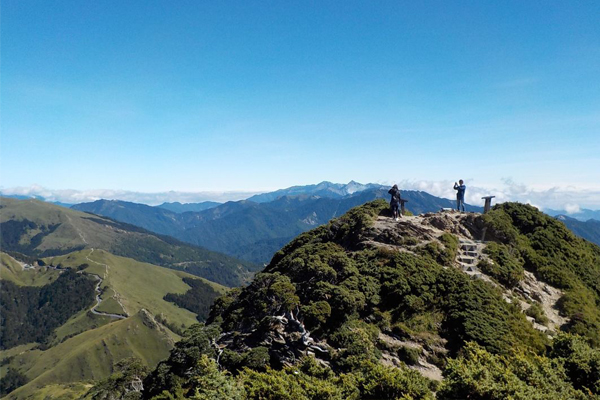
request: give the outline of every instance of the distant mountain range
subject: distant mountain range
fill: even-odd
[[[222,204],[217,202],[185,203],[174,202],[153,206],[116,200],[103,200],[75,205],[74,209],[86,211],[145,228],[153,232],[172,236],[187,242],[257,263],[267,263],[275,251],[296,235],[328,220],[359,204],[347,199],[359,196],[366,201],[379,197],[386,197],[388,187],[373,183],[363,184],[353,181],[343,184],[324,181],[315,185],[295,186],[253,196],[246,200]],[[441,208],[454,208],[454,200],[443,199],[416,191],[403,191],[403,198],[408,199],[407,208],[414,213],[437,211]],[[600,210],[583,209],[577,213],[569,214],[563,210],[546,209],[545,213],[552,216],[560,215],[583,222],[592,219],[600,220]],[[594,223],[579,224],[565,222],[575,233],[597,244],[599,232]],[[481,207],[467,206],[467,210],[481,212]],[[285,206],[283,210],[277,201],[285,197]],[[313,203],[320,211],[311,209]],[[68,208],[69,204],[55,203]],[[18,198],[25,196],[8,196]]]
[[[303,232],[328,222],[332,218],[339,216],[351,208],[377,198],[388,198],[387,189],[379,185],[362,185],[351,182],[348,186],[325,182],[318,185],[291,188],[265,195],[257,200],[266,200],[259,202],[249,200],[234,202],[228,202],[200,212],[175,213],[162,208],[127,202],[102,200],[74,205],[75,209],[109,217],[116,220],[136,225],[157,233],[170,235],[184,241],[255,263],[267,263],[275,252],[294,237]],[[436,197],[420,191],[402,191],[402,197],[408,201],[406,208],[416,214],[454,207],[455,201]],[[480,212],[482,208],[468,205],[466,210]],[[300,193],[304,187],[308,193],[293,195],[281,194],[286,192],[293,193]]]
[[[583,221],[563,215],[555,216],[555,218],[562,222],[572,231],[577,235],[594,243],[600,246],[600,220],[590,219],[586,221]]]
[[[277,190],[273,192],[265,193],[256,195],[249,198],[247,200],[259,203],[269,202],[284,196],[305,195],[310,195],[329,198],[342,198],[360,192],[371,189],[383,189],[384,186],[377,184],[363,184],[351,181],[347,184],[341,184],[324,181],[318,184],[301,186],[294,186],[284,189]]]
[[[222,203],[215,202],[209,201],[198,203],[183,203],[178,202],[164,203],[158,206],[157,207],[169,210],[177,213],[181,213],[191,211],[197,212],[216,207]]]
[[[547,214],[551,216],[566,216],[569,218],[576,219],[580,221],[586,221],[592,219],[596,219],[594,220],[600,221],[600,210],[581,209],[580,211],[574,213],[570,213],[565,210],[544,209],[543,211]]]
[[[140,227],[35,200],[19,200],[2,197],[1,202],[0,225],[2,232],[0,246],[4,252],[17,253],[36,258],[61,255],[84,249],[101,249],[116,255],[131,258],[143,262],[186,271],[193,274],[227,286],[237,286],[249,279],[256,266],[210,250],[179,241],[173,238],[148,231]],[[160,220],[160,212],[175,214],[159,208],[124,203],[128,209],[139,207],[147,207],[146,211],[152,211],[148,218]]]

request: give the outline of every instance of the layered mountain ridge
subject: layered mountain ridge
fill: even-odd
[[[387,190],[378,185],[361,185],[363,190],[357,190],[349,194],[345,194],[349,189],[333,197],[328,191],[328,198],[317,195],[320,190],[293,196],[294,190],[287,190],[273,194],[274,200],[259,203],[249,200],[230,202],[199,212],[172,213],[155,207],[126,202],[101,200],[91,203],[84,203],[73,206],[75,209],[109,217],[124,222],[136,225],[158,233],[171,235],[183,241],[204,247],[252,262],[264,264],[268,263],[274,253],[299,234],[320,225],[325,224],[331,219],[341,215],[351,208],[375,199],[389,197]],[[455,206],[454,202],[417,191],[402,191],[402,197],[408,201],[406,208],[414,213],[430,212]],[[481,207],[467,206],[467,211],[481,211]],[[329,189],[331,186],[319,184],[315,188]],[[305,187],[298,187],[296,191],[306,191]],[[333,184],[335,188],[341,185]]]
[[[18,200],[7,198],[1,198],[0,221],[2,232],[1,250],[38,258],[65,254],[75,251],[94,248],[105,250],[113,254],[175,269],[183,270],[210,280],[229,286],[237,286],[247,281],[257,266],[207,249],[182,242],[171,237],[154,233],[137,226],[35,200]],[[149,207],[154,212],[160,212],[160,209]]]

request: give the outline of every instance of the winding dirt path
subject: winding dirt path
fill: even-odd
[[[97,310],[102,301],[101,295],[101,291],[100,287],[103,281],[106,277],[108,273],[109,265],[100,263],[89,258],[93,254],[94,249],[92,247],[90,254],[86,258],[89,262],[97,264],[105,267],[104,279],[96,274],[89,274],[96,277],[98,281],[95,289],[96,293],[96,305],[91,308],[90,310],[93,314],[98,315],[107,316],[112,318],[123,319],[127,318],[129,316],[126,311],[125,308],[116,294],[113,297],[118,303],[121,307],[125,313],[125,315],[106,313],[98,311]]]

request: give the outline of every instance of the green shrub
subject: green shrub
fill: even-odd
[[[318,329],[321,325],[326,323],[328,319],[331,315],[331,307],[327,301],[319,301],[315,302],[311,302],[307,305],[301,307],[302,315],[307,327],[310,329]]]
[[[570,383],[565,371],[559,362],[543,357],[528,357],[523,354],[518,353],[512,356],[493,355],[475,344],[469,343],[464,348],[461,357],[449,360],[444,373],[445,378],[436,397],[441,400],[470,399],[481,399],[494,400],[517,399],[545,400],[549,399],[564,400],[590,399],[584,393],[574,388]]]
[[[246,392],[246,399],[251,400],[317,400],[321,399],[342,400],[359,400],[359,393],[352,379],[332,377],[322,378],[312,376],[297,368],[289,367],[281,371],[269,369],[263,373],[254,371],[250,369],[244,369],[240,377]]]
[[[575,387],[585,392],[589,391],[597,395],[600,394],[600,350],[591,348],[584,338],[578,336],[567,334],[560,334],[554,341],[551,353],[551,357],[559,359],[564,362],[564,366],[570,379]]]
[[[524,277],[523,261],[518,255],[518,251],[503,244],[489,242],[484,251],[494,262],[493,264],[485,261],[481,261],[478,266],[483,272],[491,276],[508,287],[515,287]]]
[[[535,273],[538,278],[554,286],[567,291],[559,304],[562,313],[570,319],[570,323],[566,327],[570,332],[585,335],[593,345],[600,347],[600,247],[575,236],[563,223],[542,213],[533,207],[517,203],[503,203],[495,206],[493,210],[482,217],[485,227],[494,239],[510,244],[519,251],[519,255],[523,262],[523,267]]]
[[[399,358],[407,364],[412,365],[418,364],[421,353],[421,349],[405,346],[403,346],[398,349],[397,353]]]
[[[443,265],[451,266],[456,258],[458,251],[459,245],[459,241],[456,236],[449,233],[443,233],[439,238],[445,248],[445,255],[442,264]]]
[[[339,369],[345,371],[349,371],[357,369],[364,361],[377,361],[382,353],[377,349],[376,344],[379,332],[376,326],[360,321],[354,320],[347,323],[330,336],[330,341],[332,345],[342,349],[335,356],[333,360],[335,366]]]
[[[548,323],[548,319],[545,314],[544,311],[538,303],[533,303],[525,312],[526,315],[533,318],[538,324],[545,325]]]
[[[250,350],[244,354],[241,364],[243,366],[252,369],[256,371],[264,371],[269,364],[270,359],[269,352],[268,348],[264,347],[257,347]]]
[[[361,395],[361,399],[435,399],[430,390],[430,383],[428,379],[423,377],[419,372],[403,367],[397,368],[387,367],[380,364],[369,363],[365,363],[363,367],[362,377],[359,381]]]

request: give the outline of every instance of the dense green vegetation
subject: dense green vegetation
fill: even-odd
[[[184,276],[183,281],[192,288],[183,294],[169,293],[163,297],[166,300],[174,303],[181,307],[191,311],[197,315],[197,319],[202,323],[208,317],[211,305],[220,294],[210,285],[198,279],[191,279]]]
[[[481,267],[502,285],[471,278],[453,266],[460,242],[449,232],[424,239],[407,235],[399,238],[398,247],[372,244],[382,224],[374,225],[375,217],[387,213],[387,201],[375,201],[353,209],[329,224],[300,235],[275,254],[270,264],[247,287],[232,289],[214,302],[206,325],[197,324],[182,332],[183,337],[164,360],[149,374],[132,360],[119,364],[113,374],[88,391],[88,398],[117,397],[155,399],[400,399],[541,399],[600,399],[600,351],[598,347],[598,274],[600,249],[572,235],[563,225],[530,207],[518,204],[503,204],[484,216],[465,216],[466,228],[486,232],[489,242],[486,252],[491,262]],[[570,321],[554,339],[534,329],[526,314],[543,323],[543,309],[534,304],[524,313],[516,301],[509,303],[503,299],[505,287],[517,286],[528,269],[540,278],[566,291],[558,305]],[[192,289],[169,290],[164,298],[198,313],[197,303],[215,294],[188,276],[183,279]],[[136,293],[129,300],[123,295],[124,308],[130,309],[140,294],[122,284],[124,272],[114,266],[105,280],[118,293]],[[157,333],[163,330],[145,311],[137,324],[129,318],[98,329],[121,329],[123,333],[144,325]],[[431,382],[409,366],[422,368],[425,362],[443,369],[444,382]],[[104,264],[115,264],[114,256],[98,251],[86,272],[100,273]],[[65,349],[77,340],[83,341],[87,332],[63,342]],[[131,391],[142,379],[145,392]],[[142,348],[147,343],[139,337],[134,338]],[[145,283],[138,289],[158,283]],[[55,259],[65,263],[68,257]]]
[[[584,383],[578,383],[579,371],[596,369],[598,352],[576,336],[567,336],[564,343],[577,343],[583,356],[570,357],[567,344],[553,348],[546,336],[533,329],[518,306],[503,301],[501,289],[480,280],[472,280],[456,269],[443,267],[452,264],[459,243],[451,234],[443,234],[436,243],[415,247],[415,252],[399,252],[363,247],[362,240],[372,227],[374,217],[387,210],[386,202],[376,201],[357,208],[327,225],[301,235],[282,249],[248,287],[231,291],[216,301],[206,327],[198,326],[190,330],[172,353],[145,381],[148,389],[144,396],[160,398],[263,398],[430,398],[434,387],[418,374],[404,367],[392,368],[378,364],[382,353],[391,349],[380,340],[381,333],[418,342],[426,346],[444,343],[449,352],[436,354],[438,364],[444,367],[447,378],[438,393],[446,399],[479,398],[506,398],[512,395],[536,398],[583,398],[597,392],[594,373],[585,375]],[[257,345],[277,315],[293,315],[302,320],[312,336],[325,341],[334,349],[327,357],[329,368],[308,359],[299,360],[295,367],[284,366],[274,348]],[[503,244],[492,244],[488,253],[497,269],[496,278],[511,286],[522,278],[525,261],[509,241]],[[419,363],[420,351],[400,346],[396,354],[408,364]],[[215,344],[222,332],[237,338],[221,354]],[[584,361],[571,367],[568,360]],[[485,370],[491,371],[485,378],[478,375]],[[305,370],[321,370],[313,376]],[[216,358],[223,370],[217,369]]]
[[[95,281],[87,276],[75,272],[71,270],[66,270],[52,283],[41,287],[19,286],[9,281],[2,281],[2,289],[0,293],[0,335],[1,341],[0,348],[5,349],[21,344],[32,342],[42,342],[51,335],[53,330],[63,324],[72,316],[93,304]]]
[[[523,268],[535,273],[538,278],[566,291],[559,304],[562,313],[570,319],[568,331],[586,336],[595,346],[600,346],[600,247],[578,237],[566,228],[564,224],[540,212],[532,206],[515,203],[503,203],[494,207],[492,211],[483,216],[483,221],[491,236],[503,244],[496,247],[502,250],[497,252],[505,261],[500,263],[506,270],[502,275],[511,275]]]
[[[477,266],[485,273],[493,277],[507,287],[513,287],[524,278],[524,271],[523,267],[524,261],[519,257],[518,252],[515,248],[511,248],[501,243],[489,242],[484,252],[493,260],[493,264],[483,260]]]
[[[78,246],[59,250],[51,249],[41,250],[37,249],[44,237],[53,233],[61,224],[56,224],[40,225],[32,221],[25,219],[20,220],[10,220],[0,223],[0,247],[3,251],[13,253],[21,253],[31,258],[36,257],[44,257],[76,251],[81,249],[85,246]]]
[[[444,371],[445,381],[440,385],[429,381],[417,372],[404,367],[387,367],[366,359],[350,372],[337,373],[308,356],[296,365],[276,370],[264,365],[246,364],[232,372],[217,366],[217,350],[211,344],[220,332],[217,327],[196,325],[188,330],[184,339],[176,345],[168,360],[160,364],[144,381],[145,391],[142,397],[156,399],[287,399],[291,400],[318,399],[433,399],[433,391],[437,390],[437,398],[445,400],[472,399],[504,400],[509,398],[541,400],[552,399],[574,400],[579,399],[600,399],[600,351],[592,348],[578,336],[560,335],[545,356],[536,355],[524,349],[514,349],[501,354],[491,353],[473,342],[466,343],[457,359],[449,359]],[[101,383],[94,389],[105,387],[107,383]]]
[[[457,352],[467,341],[475,341],[494,353],[502,352],[514,347],[532,348],[542,352],[546,342],[545,337],[531,327],[518,307],[504,302],[499,291],[485,282],[470,280],[468,276],[453,268],[444,268],[439,262],[448,264],[456,253],[457,241],[448,235],[442,239],[445,246],[438,245],[419,254],[367,249],[355,249],[364,230],[368,229],[374,216],[386,209],[387,203],[377,201],[352,210],[343,217],[328,225],[303,234],[275,255],[271,264],[242,292],[232,292],[229,299],[217,303],[208,322],[221,321],[224,331],[244,331],[259,325],[264,318],[298,309],[308,329],[316,335],[336,342],[354,321],[382,321],[369,323],[365,331],[374,330],[373,334],[365,336],[373,348],[379,330],[387,331],[401,337],[438,335],[448,340],[450,349]],[[355,350],[347,350],[352,347],[347,340],[338,345],[347,349],[339,358],[339,366],[346,370],[360,362],[365,355],[364,344]],[[351,352],[356,353],[357,361],[349,364]]]
[[[188,329],[183,340],[177,343],[168,360],[161,363],[144,381],[144,398],[167,399],[193,398],[198,399],[268,399],[276,400],[285,399],[293,400],[316,399],[377,399],[388,398],[431,399],[430,382],[418,373],[407,368],[391,368],[365,361],[353,373],[335,374],[331,369],[318,364],[313,358],[307,358],[297,366],[275,370],[256,363],[256,357],[247,357],[248,363],[234,374],[219,369],[215,360],[217,355],[216,349],[211,344],[221,331],[215,326],[205,327],[198,325]]]
[[[27,377],[17,370],[10,367],[7,372],[0,378],[0,397],[4,397],[4,396],[27,383]]]
[[[114,372],[107,378],[98,383],[84,395],[82,399],[89,400],[116,399],[123,399],[132,400],[141,398],[140,393],[135,390],[141,388],[142,379],[148,374],[149,370],[139,359],[133,358],[128,358],[120,361],[115,365]]]
[[[436,397],[441,400],[472,399],[500,400],[509,399],[521,399],[544,400],[548,399],[567,400],[599,399],[598,360],[600,356],[600,351],[591,349],[586,343],[575,337],[563,336],[557,340],[550,357],[534,356],[521,351],[512,352],[505,355],[492,354],[474,343],[469,343],[463,350],[460,357],[449,361],[444,373],[445,379]],[[565,352],[565,347],[581,346],[578,352]]]

